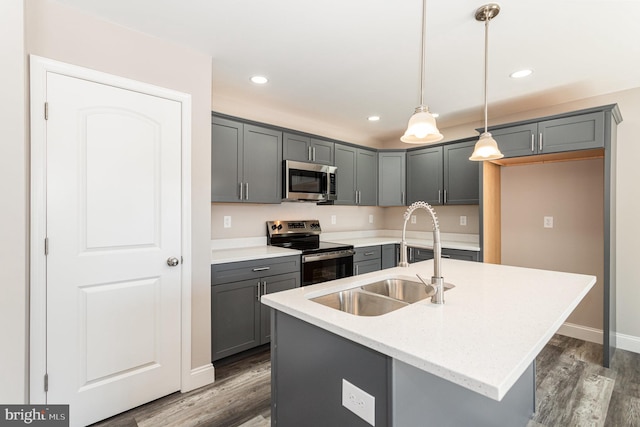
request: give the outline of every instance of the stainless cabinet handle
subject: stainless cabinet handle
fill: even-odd
[[[262,282],[263,288],[263,295],[267,295],[267,282],[265,281]]]
[[[375,252],[366,252],[365,251],[364,256],[369,256],[374,255]]]
[[[534,152],[535,150],[535,134],[532,133],[531,136],[531,151]]]
[[[259,280],[257,283],[256,290],[257,288],[256,294],[256,298],[258,302],[260,299],[260,289],[261,283]]]
[[[244,199],[243,187],[243,183],[241,181],[239,184],[239,199],[242,200]]]
[[[313,147],[309,146],[308,151],[308,160],[311,161],[312,161],[312,148]]]
[[[447,191],[445,188],[444,193],[444,204],[448,203],[447,202]]]
[[[177,266],[180,262],[176,257],[171,257],[167,259],[167,265],[171,267],[173,267]]]
[[[438,204],[442,203],[441,202],[441,190],[438,190]]]
[[[359,265],[356,264],[355,267],[355,274],[353,275],[358,275],[359,273]]]
[[[441,254],[441,258],[452,258],[450,257],[452,256],[448,255]]]
[[[313,156],[312,157],[312,161],[314,161],[315,163],[316,159],[316,151],[315,147],[313,147],[312,152]]]
[[[254,268],[251,270],[254,272],[265,271],[270,269],[269,265],[264,267],[260,267]]]
[[[401,192],[401,205],[404,205],[405,203],[405,193],[403,192]]]
[[[539,152],[542,152],[543,150],[543,134],[541,131],[539,134]]]
[[[249,182],[245,183],[245,200],[249,200],[249,183],[247,183]]]

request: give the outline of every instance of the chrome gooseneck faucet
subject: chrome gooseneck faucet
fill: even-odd
[[[431,280],[431,284],[435,289],[436,293],[432,297],[431,302],[438,304],[444,304],[444,280],[440,272],[441,262],[441,251],[440,234],[438,220],[434,209],[427,203],[423,201],[418,201],[410,205],[404,213],[404,221],[400,251],[400,267],[408,267],[407,256],[406,231],[406,225],[412,214],[416,209],[424,209],[431,215],[433,226],[433,240],[434,262],[434,272]],[[419,279],[424,282],[418,274]]]

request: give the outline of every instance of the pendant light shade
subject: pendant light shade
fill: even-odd
[[[403,142],[413,144],[435,143],[443,139],[443,135],[438,130],[435,119],[429,111],[427,106],[424,104],[425,60],[425,45],[426,23],[426,0],[423,0],[422,32],[421,43],[422,47],[421,60],[421,82],[420,105],[416,107],[415,112],[409,120],[407,129],[404,134],[400,139]]]
[[[500,11],[500,5],[491,3],[483,6],[477,9],[475,15],[475,19],[485,23],[484,78],[484,130],[475,146],[474,151],[469,159],[472,161],[481,161],[496,160],[505,156],[501,153],[495,140],[487,130],[488,122],[487,82],[488,76],[488,29],[490,20],[497,16]]]

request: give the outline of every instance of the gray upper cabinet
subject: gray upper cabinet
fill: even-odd
[[[424,201],[433,205],[439,205],[442,201],[443,173],[442,146],[422,149],[407,152],[407,205],[419,201]]]
[[[211,181],[213,202],[241,202],[264,203],[281,203],[281,191],[282,132],[271,129],[247,124],[217,117],[212,118],[212,177]]]
[[[330,165],[334,165],[334,144],[333,142],[291,133],[284,133],[283,138],[283,159]]]
[[[464,142],[443,146],[443,171],[444,175],[443,184],[443,200],[444,204],[479,204],[479,187],[480,167],[479,162],[471,161],[469,159],[473,152],[476,141],[472,141]]]
[[[337,199],[334,204],[361,205],[377,205],[377,183],[378,163],[376,151],[353,147],[340,144],[335,144],[335,165],[337,168]]]
[[[478,162],[473,162],[469,160],[475,145],[475,140],[471,140],[453,144],[416,150],[407,152],[407,204],[422,200],[432,205],[455,204],[479,204],[479,177],[480,171]]]
[[[405,205],[406,187],[406,155],[405,151],[400,151],[396,152],[382,152],[378,153],[378,206],[401,206]]]
[[[515,157],[599,148],[604,147],[604,111],[596,112],[572,116],[526,123],[492,129],[490,131],[497,142],[501,151],[506,158]]]

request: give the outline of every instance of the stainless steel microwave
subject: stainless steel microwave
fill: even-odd
[[[337,168],[333,166],[294,161],[290,160],[283,160],[283,200],[292,201],[311,201],[320,202],[337,200],[336,179]]]

